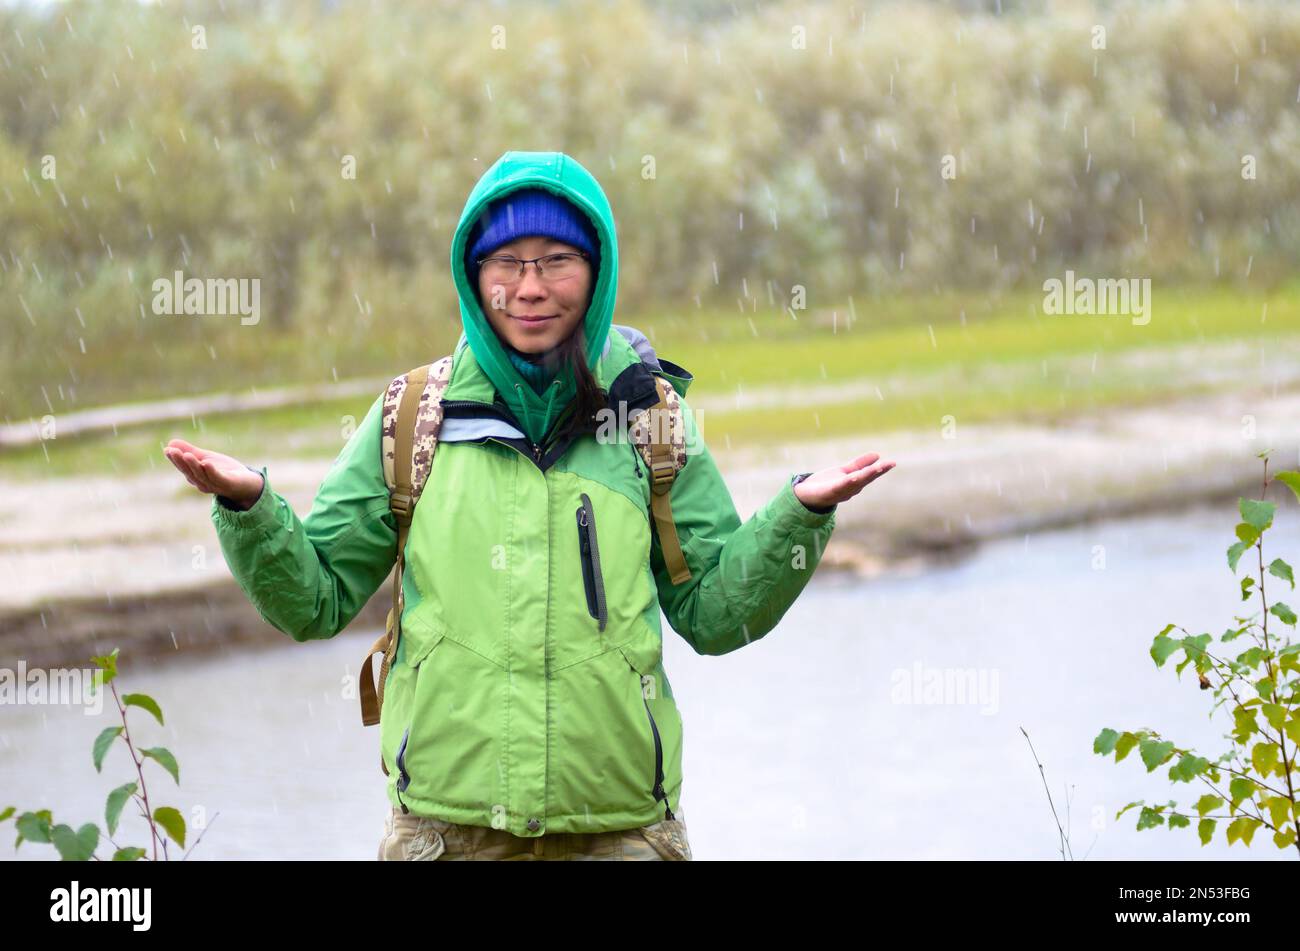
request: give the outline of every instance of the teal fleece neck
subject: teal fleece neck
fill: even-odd
[[[507,345],[504,349],[509,360],[522,377],[531,385],[534,391],[540,395],[544,392],[546,386],[555,378],[558,368],[549,366],[547,361],[542,358],[543,355],[538,355],[536,364],[514,348]]]

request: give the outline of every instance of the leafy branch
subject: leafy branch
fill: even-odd
[[[1240,523],[1234,528],[1236,540],[1227,550],[1228,566],[1235,576],[1243,556],[1253,547],[1256,552],[1256,577],[1246,576],[1238,582],[1243,603],[1258,594],[1260,610],[1255,616],[1233,618],[1238,626],[1226,630],[1219,640],[1222,645],[1248,635],[1254,644],[1233,658],[1208,650],[1214,638],[1208,633],[1193,636],[1176,623],[1167,624],[1153,639],[1149,653],[1158,668],[1181,651],[1184,659],[1174,668],[1179,679],[1189,665],[1197,672],[1200,691],[1212,690],[1216,700],[1210,716],[1230,702],[1233,748],[1212,761],[1150,729],[1126,731],[1104,728],[1094,741],[1093,752],[1122,761],[1136,748],[1149,773],[1174,760],[1166,775],[1173,783],[1199,780],[1212,790],[1194,803],[1195,816],[1177,809],[1177,802],[1148,805],[1141,800],[1127,804],[1116,816],[1140,806],[1136,829],[1189,827],[1195,818],[1202,846],[1211,842],[1219,823],[1228,820],[1225,835],[1229,845],[1239,840],[1249,847],[1258,827],[1271,829],[1276,847],[1300,849],[1297,827],[1300,817],[1295,785],[1296,752],[1300,747],[1300,645],[1292,642],[1291,632],[1269,631],[1270,616],[1294,631],[1297,614],[1283,601],[1267,602],[1266,576],[1274,577],[1296,588],[1292,567],[1279,557],[1265,565],[1262,539],[1273,523],[1276,505],[1266,500],[1268,485],[1268,451],[1260,453],[1264,473],[1260,500],[1239,498]],[[1300,472],[1287,471],[1273,477],[1300,498]],[[1219,786],[1225,773],[1230,777],[1226,794]],[[1228,803],[1228,815],[1211,813]],[[1176,627],[1185,635],[1181,638],[1168,636]]]
[[[118,738],[123,741],[135,769],[135,780],[116,787],[108,795],[105,806],[105,832],[95,823],[86,823],[76,829],[66,824],[55,824],[50,809],[23,812],[14,820],[17,831],[15,850],[25,841],[52,845],[64,861],[104,861],[95,853],[103,838],[114,848],[110,861],[131,861],[148,857],[157,861],[161,850],[163,860],[168,860],[168,838],[181,848],[185,847],[186,823],[180,812],[172,806],[151,807],[144,765],[151,760],[165,770],[179,786],[179,766],[173,754],[162,746],[136,749],[127,715],[128,708],[135,707],[152,715],[160,725],[165,725],[161,707],[151,696],[141,693],[119,695],[116,684],[118,649],[109,654],[90,658],[96,666],[92,690],[109,684],[121,721],[121,726],[107,727],[97,735],[92,745],[92,761],[97,772],[101,772],[105,758]],[[149,828],[150,848],[118,845],[111,837],[116,833],[123,809],[128,802],[134,802]],[[0,823],[16,815],[16,807],[10,806],[0,812]],[[198,839],[181,858],[186,858],[202,838]]]

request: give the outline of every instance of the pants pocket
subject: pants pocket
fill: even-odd
[[[637,829],[639,833],[660,857],[669,861],[692,861],[692,855],[684,822],[680,819],[666,819]]]
[[[431,861],[440,859],[447,851],[445,834],[451,827],[451,823],[435,818],[402,813],[395,809],[386,817],[383,837],[380,843],[378,856],[380,860],[395,861]]]

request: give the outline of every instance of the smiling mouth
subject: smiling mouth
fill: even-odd
[[[513,315],[514,319],[529,323],[538,323],[546,321],[546,320],[555,319],[554,316],[530,315]]]

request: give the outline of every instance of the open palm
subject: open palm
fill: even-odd
[[[879,462],[879,453],[865,453],[843,465],[829,467],[813,473],[794,487],[795,494],[805,505],[822,508],[848,500],[857,494],[868,484],[896,466],[893,461]]]
[[[226,454],[200,448],[182,439],[172,439],[164,449],[164,455],[186,478],[199,492],[222,495],[248,507],[254,503],[260,495],[263,485],[263,475],[251,470],[238,460]]]

